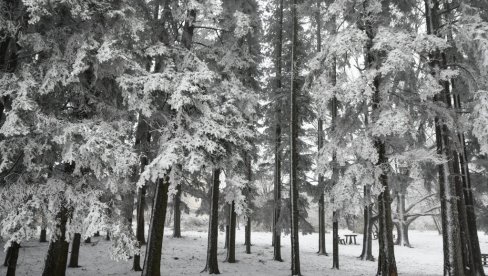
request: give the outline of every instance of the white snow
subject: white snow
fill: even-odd
[[[282,236],[282,255],[284,262],[276,262],[272,260],[273,248],[271,244],[271,232],[252,232],[252,255],[245,254],[244,237],[244,229],[237,230],[236,253],[237,263],[233,264],[224,263],[226,249],[223,248],[224,234],[220,232],[219,239],[219,268],[222,275],[264,275],[268,276],[283,275],[290,275],[290,236]],[[377,262],[363,261],[356,258],[361,254],[362,245],[340,245],[339,251],[340,257],[340,271],[332,270],[331,241],[331,234],[327,232],[327,251],[330,256],[317,256],[318,239],[317,234],[307,235],[300,235],[300,254],[302,274],[306,276],[319,275],[374,275],[377,267]],[[437,232],[429,231],[409,231],[410,241],[414,248],[399,247],[395,245],[395,253],[399,274],[405,276],[436,275],[442,275],[442,238]],[[194,231],[183,232],[183,238],[177,239],[171,237],[171,229],[167,229],[163,244],[162,275],[205,275],[200,273],[205,266],[207,238],[207,233]],[[92,238],[92,244],[81,244],[79,264],[83,267],[77,268],[67,268],[67,275],[141,275],[131,270],[132,260],[125,262],[116,262],[110,259],[110,241],[105,241],[103,235],[98,238]],[[17,275],[40,275],[41,273],[48,244],[32,241],[22,245],[19,256]],[[488,237],[480,232],[479,236],[482,253],[488,253]],[[373,254],[377,257],[377,241],[373,241]],[[0,270],[0,274],[6,274],[6,268],[2,266]],[[3,263],[5,252],[0,252],[0,259]],[[362,243],[362,235],[358,235],[357,239],[358,243]],[[347,234],[349,231],[341,231],[339,235]]]

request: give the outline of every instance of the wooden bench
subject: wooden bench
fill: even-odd
[[[487,264],[488,254],[481,254],[481,255],[483,266],[486,266]]]

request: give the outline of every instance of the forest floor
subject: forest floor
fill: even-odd
[[[223,248],[224,235],[220,232],[219,239],[219,268],[222,275],[264,275],[269,276],[290,275],[290,235],[282,236],[282,256],[285,262],[276,262],[272,260],[273,250],[271,243],[271,234],[267,232],[252,232],[252,254],[245,254],[244,237],[244,232],[242,228],[237,231],[236,252],[237,263],[231,264],[224,262],[226,252]],[[311,235],[300,236],[300,249],[301,269],[303,276],[322,275],[345,275],[349,276],[364,275],[375,275],[377,262],[361,261],[356,258],[361,254],[362,245],[340,245],[339,251],[340,257],[340,270],[332,270],[332,256],[317,256],[318,237],[316,233]],[[162,275],[205,275],[199,273],[205,266],[207,238],[206,232],[191,231],[182,233],[183,238],[177,239],[171,237],[171,229],[168,229],[164,238],[162,265]],[[429,231],[410,231],[410,240],[414,248],[394,247],[399,274],[405,276],[436,275],[442,275],[442,238],[437,232]],[[67,268],[67,275],[87,275],[91,276],[114,275],[141,275],[130,270],[132,266],[132,260],[125,262],[117,262],[110,259],[110,241],[105,241],[103,235],[99,238],[92,238],[92,244],[82,244],[80,251],[79,268]],[[48,244],[33,241],[23,244],[19,254],[17,275],[40,275],[41,273]],[[488,236],[479,233],[481,249],[483,253],[488,253]],[[331,253],[331,234],[327,233],[326,250]],[[377,252],[377,241],[373,241],[373,251],[376,258]],[[6,268],[0,266],[0,275],[6,274]],[[2,263],[6,253],[2,251],[0,255]],[[357,239],[358,243],[362,243],[362,236],[358,235]],[[340,231],[341,237],[349,231]]]

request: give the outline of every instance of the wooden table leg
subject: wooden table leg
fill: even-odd
[[[356,245],[357,244],[356,241],[356,236],[353,236],[354,240],[354,244]]]

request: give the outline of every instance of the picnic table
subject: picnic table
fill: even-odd
[[[345,235],[346,238],[345,241],[346,244],[352,244],[353,239],[354,239],[354,243],[355,245],[357,244],[356,241],[356,236],[358,235],[352,234],[348,234],[350,235]]]

